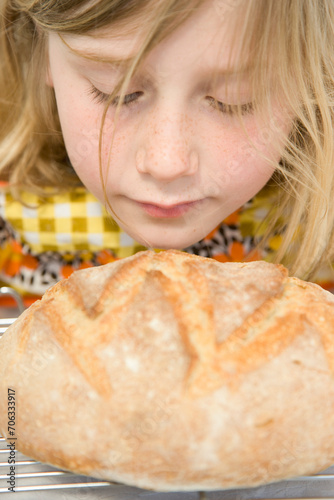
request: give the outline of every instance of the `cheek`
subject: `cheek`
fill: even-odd
[[[59,116],[66,149],[72,165],[79,177],[86,186],[91,190],[91,183],[94,186],[100,183],[99,152],[99,145],[100,127],[101,119],[94,113],[80,105],[80,101],[76,102],[72,101],[72,107],[66,107],[63,100],[63,105],[59,109]]]
[[[220,174],[220,179],[225,183],[227,179],[234,184],[249,183],[254,185],[264,183],[271,177],[281,157],[291,126],[291,120],[285,117],[285,121],[277,112],[270,120],[249,121],[246,125],[246,132],[239,128],[230,129],[225,135],[220,147],[216,147],[217,156],[220,156],[220,163],[221,167]]]
[[[280,159],[283,145],[283,137],[287,136],[290,127],[285,126],[278,129],[264,121],[257,123],[253,120],[247,120],[246,127],[246,132],[240,127],[226,125],[223,129],[219,128],[206,132],[207,153],[210,157],[210,170],[203,175],[202,182],[206,192],[210,195],[220,198],[226,204],[230,204],[230,210],[242,205],[261,190],[271,177]]]
[[[69,155],[75,170],[82,181],[91,192],[102,201],[104,198],[104,187],[106,187],[109,195],[118,191],[124,183],[124,179],[127,175],[129,170],[129,165],[131,165],[132,152],[129,142],[129,134],[114,132],[114,122],[111,117],[106,117],[103,127],[101,152],[100,156],[100,147],[101,125],[102,116],[90,118],[89,114],[86,114],[82,122],[84,126],[74,132],[69,130],[68,139],[68,144]]]
[[[263,146],[255,148],[245,137],[243,133],[237,132],[233,133],[229,130],[229,134],[225,133],[223,138],[213,141],[211,136],[211,163],[212,167],[208,181],[212,183],[216,184],[217,188],[228,188],[235,193],[240,189],[247,188],[251,184],[264,183],[269,179],[273,172],[274,168],[270,166],[268,160],[263,158],[262,154],[266,155],[267,152]],[[251,140],[255,140],[254,135]]]

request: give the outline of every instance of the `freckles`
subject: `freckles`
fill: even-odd
[[[270,158],[274,158],[281,152],[292,126],[292,120],[290,115],[283,109],[282,111],[276,107],[273,107],[272,114],[262,117],[257,124],[255,123],[249,132],[249,134],[259,150],[265,154],[269,154]]]
[[[73,96],[72,102],[67,101],[66,106],[61,109],[59,114],[65,142],[67,148],[73,164],[74,168],[83,168],[85,164],[95,162],[98,157],[98,148],[100,131],[100,127],[98,115],[94,112],[84,107],[84,105],[80,106],[80,101]]]
[[[112,190],[117,189],[122,179],[128,175],[129,169],[128,171],[129,161],[128,150],[127,146],[130,138],[125,134],[121,134],[115,134],[114,139],[112,135],[108,135],[108,138],[104,137],[104,141],[102,153],[102,174],[104,179],[104,183],[109,186]]]
[[[123,135],[115,134],[114,135],[113,130],[106,130],[104,127],[103,134],[102,145],[104,158],[108,158],[110,154],[110,158],[118,153],[121,147],[125,140],[125,136]]]

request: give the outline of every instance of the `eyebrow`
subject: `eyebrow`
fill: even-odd
[[[218,80],[226,78],[237,77],[241,77],[249,75],[252,70],[253,66],[248,63],[244,65],[237,68],[225,67],[227,68],[210,68],[207,72],[207,74],[211,73],[211,75],[216,77],[217,79]]]
[[[135,55],[131,55],[127,57],[118,58],[114,56],[101,55],[101,51],[96,51],[89,49],[83,50],[75,49],[68,44],[61,35],[59,35],[62,41],[71,54],[81,59],[100,63],[107,64],[113,67],[123,67],[128,66],[135,60]]]
[[[61,35],[59,35],[64,44],[70,52],[73,55],[77,58],[96,63],[104,64],[108,65],[110,69],[122,69],[130,66],[133,62],[136,56],[135,54],[125,57],[119,58],[109,55],[101,55],[101,52],[90,49],[81,50],[72,48],[64,39]],[[220,84],[218,83],[224,80],[230,80],[234,78],[243,78],[249,75],[252,68],[251,64],[247,63],[239,68],[235,69],[229,67],[223,68],[206,68],[203,72],[209,80],[213,79],[215,83]]]

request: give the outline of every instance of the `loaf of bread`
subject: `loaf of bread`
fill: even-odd
[[[17,449],[36,459],[70,471],[148,489],[164,491],[207,490],[249,487],[322,470],[334,463],[334,297],[316,285],[289,277],[284,267],[260,261],[248,263],[223,263],[173,250],[160,252],[146,251],[108,265],[79,271],[50,289],[41,300],[33,304],[6,332],[0,342],[0,432],[10,440],[8,429],[8,389],[16,392],[15,431]]]

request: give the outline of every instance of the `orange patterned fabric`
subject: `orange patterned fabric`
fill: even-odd
[[[104,210],[97,200],[80,187],[79,191],[53,197],[34,211],[25,208],[0,189],[0,278],[2,282],[13,287],[26,297],[42,295],[47,289],[61,279],[67,278],[76,270],[103,265],[128,256],[145,249],[122,231]],[[272,255],[279,246],[282,238],[281,234],[274,234],[265,249],[258,251],[257,245],[265,227],[263,222],[270,208],[270,199],[264,190],[240,209],[230,215],[201,241],[185,249],[186,252],[209,257],[221,262],[257,260],[261,259],[270,260]],[[334,280],[328,272],[319,276],[317,282],[328,289],[332,289]],[[91,235],[89,227],[94,231]]]

